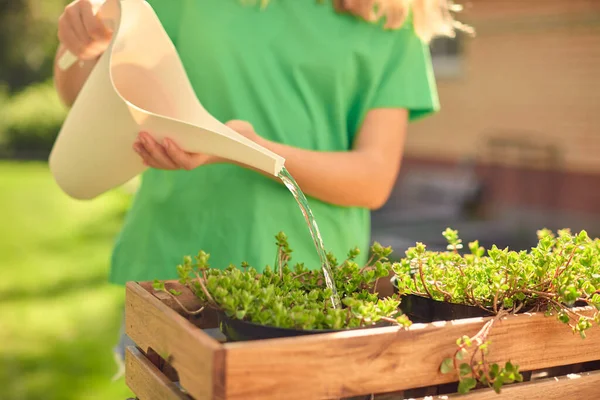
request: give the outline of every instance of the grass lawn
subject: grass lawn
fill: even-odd
[[[129,199],[124,193],[114,192],[90,202],[81,202],[70,199],[58,189],[44,163],[0,162],[0,400],[124,400],[131,395],[123,380],[110,381],[116,370],[111,350],[117,338],[124,298],[123,289],[106,284],[110,252],[115,235],[118,231]]]

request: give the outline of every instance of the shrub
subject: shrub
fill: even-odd
[[[51,81],[31,86],[2,102],[0,97],[0,146],[0,151],[8,155],[26,155],[46,156],[50,151],[66,115],[67,111],[60,101]]]

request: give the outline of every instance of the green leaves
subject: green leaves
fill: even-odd
[[[458,231],[448,228],[441,234],[447,239],[448,243],[447,249],[450,250],[455,251],[459,250],[463,248],[462,241],[459,237],[458,235]]]
[[[462,363],[459,367],[459,376],[463,377],[469,375],[471,372],[471,367],[470,365],[466,363]]]
[[[565,312],[560,312],[558,315],[558,319],[559,321],[564,323],[567,324],[569,323],[570,319],[567,313]]]
[[[204,251],[200,251],[196,257],[195,256],[196,262],[196,266],[198,270],[207,270],[210,266],[209,262],[210,255]]]
[[[592,327],[592,323],[589,318],[582,316],[581,316],[578,321],[576,326],[575,326],[574,330],[579,333],[582,338],[585,339],[587,334],[584,332]]]
[[[406,328],[412,325],[412,321],[405,315],[400,315],[400,316],[396,318],[397,323],[402,326]]]
[[[574,234],[565,229],[554,233],[548,230],[538,230],[538,245],[528,251],[514,251],[493,246],[487,251],[476,240],[468,244],[468,252],[461,252],[463,244],[456,230],[447,229],[442,233],[448,242],[447,251],[431,251],[421,242],[408,249],[398,262],[390,263],[391,248],[374,242],[368,263],[362,267],[355,262],[360,252],[352,248],[340,265],[332,253],[326,255],[333,268],[333,278],[343,305],[341,309],[333,309],[330,302],[331,290],[324,288],[324,276],[319,266],[306,266],[301,263],[290,265],[292,250],[284,233],[276,234],[277,257],[272,267],[267,266],[261,274],[245,262],[241,269],[231,266],[223,270],[210,268],[208,254],[201,250],[195,258],[184,257],[183,263],[176,267],[179,281],[191,288],[203,304],[218,308],[234,318],[264,325],[298,329],[344,329],[370,326],[384,322],[409,327],[412,321],[399,311],[400,296],[379,299],[374,290],[376,282],[394,272],[399,295],[412,294],[430,297],[436,300],[485,308],[499,314],[521,312],[534,310],[555,318],[585,339],[587,330],[600,321],[600,239],[590,239],[585,231]],[[464,336],[457,340],[457,350],[453,357],[444,359],[439,369],[443,373],[456,373],[459,378],[459,393],[467,393],[479,384],[490,387],[499,392],[504,384],[521,381],[522,376],[517,365],[509,361],[504,366],[487,362],[487,355],[491,350],[487,337],[492,326],[487,325],[474,337]],[[581,303],[595,305],[596,313],[590,316],[580,314],[573,306]],[[154,281],[154,289],[165,291],[164,282]],[[170,289],[169,294],[176,296],[177,292]]]
[[[371,326],[382,321],[408,327],[412,322],[398,310],[400,301],[397,295],[380,300],[373,289],[376,281],[389,275],[391,268],[387,258],[393,250],[377,243],[373,245],[371,262],[362,268],[354,261],[360,252],[357,248],[349,250],[347,259],[334,269],[334,281],[344,305],[343,309],[333,309],[330,302],[331,290],[324,287],[324,277],[320,266],[311,271],[302,262],[290,267],[291,251],[286,234],[281,232],[274,237],[277,250],[275,268],[267,267],[261,275],[247,263],[242,263],[240,268],[230,266],[222,270],[210,268],[208,252],[200,251],[194,258],[186,256],[177,268],[180,283],[185,284],[193,291],[203,304],[220,309],[231,317],[270,326],[299,329],[341,329]],[[165,290],[164,282],[155,281],[156,290]],[[337,261],[333,254],[328,254],[328,259],[334,266]],[[171,289],[170,294],[176,295],[181,294]]]
[[[348,254],[348,260],[354,260],[360,255],[360,251],[358,247],[354,247],[356,248],[350,250]],[[337,265],[337,263],[332,264],[335,265]]]
[[[460,381],[459,380],[458,391],[460,394],[464,394],[468,393],[471,389],[475,388],[477,384],[477,381],[473,378],[466,378]]]
[[[392,254],[393,251],[391,247],[383,247],[380,243],[376,242],[374,242],[374,243],[371,247],[371,252],[373,257],[375,261],[387,261],[388,257]]]
[[[600,309],[600,295],[599,293],[595,293],[591,298],[590,303],[596,307],[598,309]]]
[[[157,280],[154,280],[153,285],[153,289],[157,291],[166,291],[165,287],[165,283],[161,281]]]
[[[500,394],[501,392],[501,387],[503,386],[504,382],[503,378],[502,376],[498,376],[494,381],[492,386],[494,390],[497,394]]]
[[[440,371],[442,374],[446,374],[450,373],[454,371],[454,366],[453,359],[451,358],[445,358],[442,363],[440,367]]]
[[[492,375],[494,379],[492,386],[496,393],[501,393],[501,388],[504,384],[516,382],[522,382],[523,378],[519,370],[519,366],[512,364],[509,360],[502,369],[496,363],[492,367]]]
[[[417,243],[406,251],[406,257],[390,266],[397,275],[398,293],[430,297],[435,300],[486,308],[493,312],[525,312],[535,310],[553,315],[560,321],[570,326],[574,331],[583,335],[597,315],[586,317],[584,322],[578,322],[580,315],[569,309],[579,302],[594,306],[600,312],[600,258],[600,239],[591,239],[584,230],[574,235],[567,229],[560,230],[555,234],[547,229],[538,231],[538,245],[528,251],[513,251],[492,246],[487,252],[475,241],[469,243],[469,252],[463,254],[459,252],[462,243],[457,231],[448,228],[442,233],[448,243],[448,251],[429,251],[423,243]]]

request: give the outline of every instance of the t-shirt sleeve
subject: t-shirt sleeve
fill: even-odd
[[[174,44],[177,45],[178,38],[180,29],[182,1],[178,0],[175,1],[171,0],[145,0],[151,6],[169,37]]]
[[[407,21],[404,27],[394,32],[395,37],[391,44],[389,53],[385,58],[383,71],[370,108],[406,108],[409,112],[409,120],[413,121],[437,112],[440,108],[438,94],[431,59],[429,46],[420,39],[414,31],[412,23]]]

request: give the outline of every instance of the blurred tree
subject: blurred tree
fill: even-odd
[[[54,55],[58,42],[56,31],[57,20],[69,0],[0,0],[0,86],[5,86],[9,92],[13,93],[32,83],[48,80],[52,75],[52,68]]]

